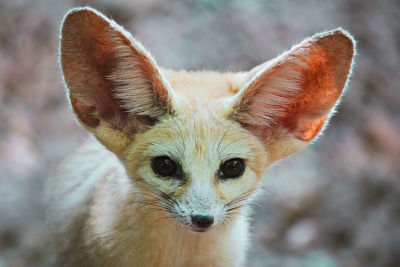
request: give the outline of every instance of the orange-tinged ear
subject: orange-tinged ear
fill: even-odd
[[[150,54],[128,33],[120,26],[100,13],[90,8],[79,8],[71,10],[66,16],[62,26],[60,45],[60,59],[65,82],[68,88],[72,107],[80,122],[100,139],[105,139],[99,136],[106,131],[108,136],[114,134],[104,128],[121,131],[124,135],[131,135],[144,127],[152,124],[165,114],[172,113],[173,92],[168,83],[163,77]],[[108,140],[101,140],[104,144]]]
[[[352,66],[355,51],[353,38],[344,30],[339,29],[316,35],[302,42],[277,58],[261,65],[249,72],[249,81],[233,100],[233,112],[230,116],[256,135],[260,137],[266,145],[279,142],[280,146],[285,146],[284,142],[290,143],[290,148],[280,147],[279,150],[286,151],[275,157],[284,157],[299,150],[316,137],[327,122],[346,85]]]

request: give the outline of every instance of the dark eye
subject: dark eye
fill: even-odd
[[[158,175],[165,177],[173,177],[180,178],[181,174],[181,169],[179,165],[173,160],[167,156],[159,156],[152,159],[152,168],[154,172]]]
[[[220,167],[218,174],[218,176],[222,179],[231,179],[240,177],[244,172],[245,168],[245,164],[243,159],[238,158],[234,158],[224,162]]]

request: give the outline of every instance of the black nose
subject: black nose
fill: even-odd
[[[204,229],[207,228],[213,224],[214,220],[213,216],[207,215],[192,215],[191,218],[192,224],[197,227],[200,228]]]

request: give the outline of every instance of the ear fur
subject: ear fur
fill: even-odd
[[[256,67],[247,74],[249,81],[238,93],[233,100],[231,118],[239,122],[254,134],[260,137],[264,144],[271,147],[273,142],[284,142],[279,145],[281,151],[272,157],[277,159],[287,156],[299,150],[316,137],[327,122],[345,87],[352,69],[355,43],[351,35],[341,29],[317,34],[297,45],[287,52],[273,60]]]
[[[157,67],[155,61],[142,45],[120,26],[100,13],[90,8],[74,8],[65,16],[62,26],[60,44],[60,60],[72,107],[82,125],[91,130],[104,145],[115,142],[106,139],[117,133],[113,131],[120,131],[117,135],[128,136],[157,121],[159,117],[169,113],[173,113],[174,92]],[[114,151],[122,148],[109,148]]]

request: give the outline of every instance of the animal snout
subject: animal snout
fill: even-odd
[[[214,222],[214,217],[210,215],[191,215],[191,220],[193,225],[197,228],[201,230],[204,230],[211,226]]]

